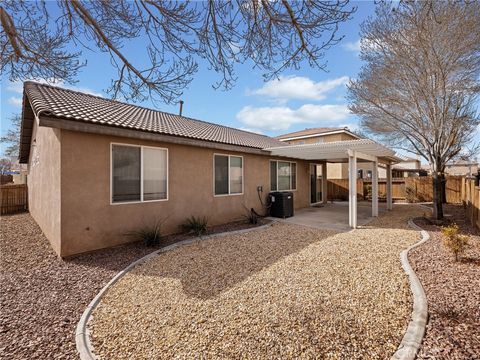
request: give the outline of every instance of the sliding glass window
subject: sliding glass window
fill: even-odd
[[[160,200],[166,200],[168,197],[168,150],[161,148],[112,144],[111,150],[112,152],[111,157],[112,161],[111,168],[111,199],[112,203],[142,202]]]
[[[226,195],[243,194],[243,157],[238,156],[222,155],[214,154],[214,195]]]

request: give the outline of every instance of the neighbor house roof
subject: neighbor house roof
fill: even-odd
[[[82,123],[94,124],[160,134],[252,148],[259,149],[283,145],[280,141],[270,137],[217,124],[207,122],[112,100],[101,97],[39,83],[28,81],[24,83],[24,93],[29,102],[35,116],[45,116],[51,118],[71,120]],[[26,139],[22,139],[26,151]]]
[[[319,127],[317,128],[308,128],[303,130],[285,134],[276,137],[276,139],[283,141],[289,140],[300,139],[318,136],[323,136],[331,134],[342,133],[346,133],[357,139],[361,137],[353,133],[346,127]]]

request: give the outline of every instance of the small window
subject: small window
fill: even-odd
[[[112,182],[112,203],[137,202],[160,200],[167,200],[168,177],[167,174],[168,154],[166,149],[138,146],[122,145],[112,144]]]
[[[243,194],[243,158],[239,156],[219,155],[214,155],[214,195],[224,195]]]
[[[357,178],[362,179],[363,179],[363,169],[359,169],[358,171],[357,169]]]
[[[292,162],[282,161],[270,161],[270,182],[272,191],[279,191],[296,190],[296,163]]]

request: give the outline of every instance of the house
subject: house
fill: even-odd
[[[398,160],[393,151],[373,141],[364,139],[342,142],[342,146],[323,144],[292,146],[270,137],[69,90],[33,82],[24,82],[21,137],[19,161],[28,165],[29,210],[58,254],[63,257],[129,242],[126,233],[161,220],[163,234],[178,232],[179,226],[189,216],[207,216],[210,224],[220,224],[241,218],[247,209],[253,208],[260,213],[265,213],[265,200],[270,191],[293,191],[295,209],[310,206],[315,189],[310,187],[310,165],[326,167],[327,162],[348,161],[351,168],[355,169],[357,160],[388,164],[391,172],[391,165]],[[356,227],[356,182],[352,181],[349,203],[349,225]],[[378,214],[378,202],[372,201],[372,215]],[[326,181],[320,185],[325,193]],[[386,192],[391,205],[391,193]]]
[[[479,171],[479,166],[478,162],[464,159],[454,161],[447,163],[445,169],[445,173],[449,175],[460,176],[476,176]]]
[[[349,130],[348,126],[339,128],[329,127],[322,127],[320,128],[310,128],[299,131],[281,135],[275,138],[291,145],[313,144],[362,139],[362,137]],[[420,160],[408,157],[401,157],[402,161],[394,165],[392,170],[394,178],[423,175],[427,174],[421,168]],[[328,163],[328,173],[330,179],[348,179],[348,164],[344,163]],[[357,178],[372,179],[372,163],[359,163],[357,169]],[[385,167],[380,166],[378,170],[380,178],[386,178],[386,171]],[[317,170],[317,174],[321,174],[321,170]]]

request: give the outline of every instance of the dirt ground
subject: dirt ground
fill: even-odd
[[[409,253],[409,259],[423,286],[427,295],[429,311],[429,320],[425,337],[418,355],[418,359],[480,359],[480,233],[466,223],[464,210],[461,205],[446,205],[445,213],[452,215],[452,220],[458,224],[462,233],[469,236],[470,246],[461,261],[455,262],[453,256],[447,252],[443,244],[444,238],[439,227],[420,221],[415,221],[430,233],[431,239]]]
[[[118,272],[137,259],[156,249],[137,243],[92,253],[65,260],[58,258],[38,226],[28,213],[1,217],[0,250],[0,359],[77,359],[74,334],[77,323],[86,307],[102,287]],[[243,222],[239,222],[211,228],[210,233],[229,231],[252,226]],[[188,238],[190,235],[177,235],[164,238],[165,245]]]
[[[406,225],[409,218],[421,215],[423,209],[405,204],[378,218],[366,227],[347,232],[320,229],[279,222],[267,228],[244,234],[227,235],[184,246],[150,259],[127,274],[108,291],[95,311],[89,325],[96,354],[102,359],[153,359],[188,358],[194,354],[199,358],[309,358],[338,359],[389,359],[396,350],[405,332],[411,313],[411,296],[407,278],[401,267],[399,256],[401,251],[419,240],[419,233]]]

